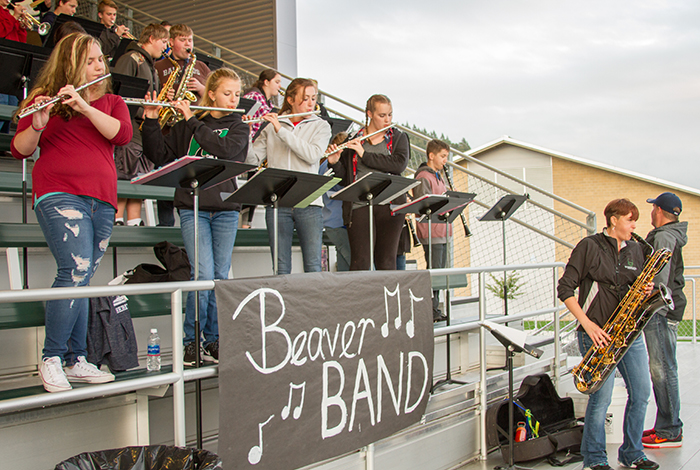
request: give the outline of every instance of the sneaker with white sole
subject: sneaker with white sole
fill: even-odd
[[[84,356],[79,356],[76,363],[71,367],[65,367],[65,373],[68,381],[72,382],[97,384],[110,382],[116,380],[113,374],[101,370],[96,366],[88,362],[87,361]]]
[[[39,368],[39,375],[46,391],[51,392],[57,392],[70,390],[73,388],[68,381],[62,365],[62,359],[57,356],[44,358]]]
[[[202,356],[202,360],[206,362],[210,362],[219,363],[219,341],[218,339],[206,345],[203,349]]]

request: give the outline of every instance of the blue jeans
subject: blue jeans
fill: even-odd
[[[322,206],[309,206],[305,208],[278,208],[278,274],[290,274],[292,266],[291,257],[292,242],[294,229],[296,229],[300,243],[303,258],[304,272],[320,272],[322,268],[322,249],[323,223]],[[266,223],[271,251],[274,254],[274,223],[273,208],[268,206],[266,210]]]
[[[36,216],[51,252],[56,260],[58,272],[51,287],[70,287],[87,286],[107,249],[112,231],[115,209],[110,205],[91,198],[59,193],[42,199],[35,207]],[[76,361],[78,356],[87,356],[87,334],[89,298],[53,300],[46,302],[45,315],[45,342],[42,357],[60,357],[71,367]]]
[[[628,398],[625,409],[623,428],[624,437],[623,443],[618,450],[618,459],[623,465],[630,466],[640,459],[645,457],[641,440],[642,436],[647,405],[651,389],[647,355],[644,343],[641,338],[637,338],[629,347],[623,358],[617,366],[625,382],[628,394]],[[608,463],[606,451],[605,428],[606,411],[611,403],[614,385],[614,373],[608,379],[598,391],[590,395],[586,411],[584,428],[581,446],[581,452],[584,458],[583,467],[591,467]],[[589,336],[584,332],[578,331],[579,348],[583,356],[593,343]]]
[[[198,219],[199,241],[198,246],[199,280],[227,279],[231,265],[232,253],[238,226],[239,211],[221,211],[215,212],[199,211]],[[205,346],[219,339],[218,325],[218,314],[214,291],[199,291],[199,310],[200,324]],[[195,253],[194,220],[194,210],[180,209],[179,212],[184,243],[192,269],[192,279],[194,279]],[[187,296],[184,327],[184,345],[195,341],[195,292],[189,292]]]
[[[0,104],[13,106],[17,106],[19,101],[17,97],[13,95],[0,94]],[[8,134],[10,130],[10,121],[0,121],[0,133]]]
[[[349,271],[351,259],[350,245],[347,230],[345,227],[333,228],[325,227],[325,231],[327,236],[335,246],[337,259],[337,271]]]
[[[673,439],[681,435],[683,423],[680,418],[680,400],[678,370],[678,366],[676,358],[676,349],[678,321],[669,320],[666,316],[655,314],[646,325],[644,332],[647,347],[649,354],[649,364],[654,394],[657,407],[657,411],[654,429],[657,436],[668,439]]]

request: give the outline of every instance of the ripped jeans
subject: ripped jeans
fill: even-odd
[[[75,287],[88,285],[107,249],[112,231],[115,209],[110,205],[88,197],[77,196],[65,193],[56,193],[43,198],[35,207],[36,216],[50,250],[55,258],[57,266],[57,273],[52,287]],[[42,357],[60,357],[71,367],[76,361],[78,356],[87,356],[87,334],[89,298],[46,301],[45,311],[45,342]]]

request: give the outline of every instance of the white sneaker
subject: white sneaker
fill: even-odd
[[[57,392],[70,390],[73,388],[68,381],[62,366],[62,359],[57,356],[44,358],[39,368],[39,375],[43,383],[45,390],[49,392]]]
[[[65,368],[65,373],[68,381],[75,382],[97,384],[110,382],[115,380],[114,375],[108,372],[104,372],[94,365],[86,361],[85,356],[79,356],[74,366]]]

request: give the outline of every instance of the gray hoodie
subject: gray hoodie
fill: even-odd
[[[654,279],[654,284],[663,283],[670,289],[674,303],[674,309],[665,313],[669,320],[681,321],[687,301],[683,291],[685,284],[684,277],[684,267],[682,253],[682,249],[687,243],[687,232],[688,222],[671,222],[660,227],[653,229],[647,236],[646,240],[656,249],[667,248],[672,251],[673,255],[670,262],[661,270]],[[664,314],[664,309],[658,313]]]
[[[321,159],[331,139],[331,127],[326,121],[315,115],[306,118],[294,126],[289,119],[282,115],[278,117],[281,125],[280,132],[275,132],[273,125],[268,125],[263,129],[253,145],[249,147],[246,163],[257,165],[267,157],[268,168],[277,168],[318,174]],[[311,205],[323,206],[322,199],[320,195]]]

